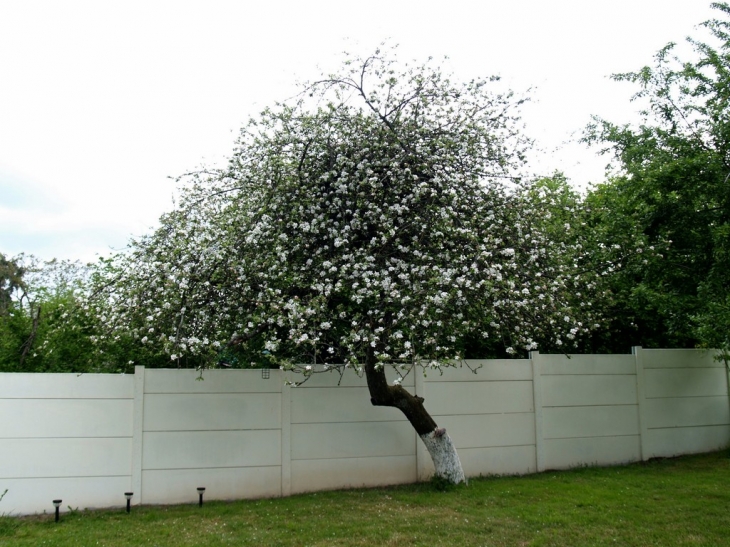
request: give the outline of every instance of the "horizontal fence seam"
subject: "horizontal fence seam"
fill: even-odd
[[[282,466],[280,464],[260,465],[250,465],[228,466],[191,467],[181,467],[159,468],[143,468],[142,473],[153,471],[201,471],[221,469],[247,469],[270,468],[278,468]]]
[[[640,433],[636,433],[632,434],[611,434],[590,436],[582,435],[584,436],[566,437],[545,437],[544,440],[563,440],[586,439],[606,439],[623,438],[640,437]]]
[[[504,444],[496,445],[474,446],[457,446],[457,450],[478,450],[496,448],[523,448],[521,447],[530,448],[534,448],[536,443],[532,443],[520,444],[510,444],[508,445]]]
[[[360,421],[362,420],[342,421],[312,421],[300,422],[292,421],[290,425],[316,425],[320,424],[324,425],[341,424],[367,424],[390,423],[408,423],[407,419],[404,417],[398,419],[376,420]]]
[[[176,392],[163,391],[147,392],[149,391],[144,392],[144,396],[151,395],[176,395],[180,396],[201,395],[239,395],[270,394],[281,394],[281,390],[265,391],[260,391],[250,391],[246,392],[240,391],[226,391],[212,392],[208,391],[202,392],[182,392],[184,391]]]
[[[687,425],[665,426],[649,427],[648,430],[653,430],[657,431],[659,430],[680,429],[691,429],[714,428],[718,428],[720,427],[725,428],[730,426],[730,422],[726,423],[715,424],[693,425]]]
[[[134,401],[134,397],[36,397],[14,396],[0,396],[0,401],[7,400],[17,401],[24,400],[30,401],[34,400],[47,401]]]
[[[144,429],[142,433],[205,433],[235,432],[256,431],[281,431],[280,427],[270,428],[268,428],[224,429],[199,429],[195,430],[191,429],[180,430],[172,429],[164,430]]]
[[[534,415],[534,410],[529,410],[525,411],[505,412],[488,412],[466,413],[461,413],[441,414],[431,413],[432,418],[451,417],[456,416],[460,417],[471,416],[505,416],[528,415]]]
[[[36,440],[40,441],[55,440],[91,440],[114,439],[132,439],[132,434],[119,436],[66,436],[22,437],[0,437],[0,440]]]
[[[647,400],[680,400],[703,399],[727,399],[728,395],[721,394],[721,395],[713,394],[715,395],[693,395],[673,396],[651,397],[646,397]]]
[[[534,409],[532,410],[516,410],[512,412],[461,412],[457,414],[437,414],[432,412],[431,415],[433,417],[446,416],[514,416],[519,414],[530,415],[535,413]]]
[[[532,382],[532,378],[518,379],[513,378],[501,380],[483,380],[479,378],[475,378],[467,380],[426,380],[424,384],[502,384],[506,382],[519,383],[523,383]],[[479,376],[477,373],[475,376]]]
[[[592,379],[603,376],[610,377],[622,377],[631,378],[636,377],[636,373],[594,373],[590,372],[580,373],[576,373],[572,372],[568,373],[555,373],[543,372],[542,375],[543,378],[550,377],[555,377],[564,378],[568,377],[581,378],[585,378],[587,377]]]
[[[344,456],[330,457],[332,456],[317,458],[298,458],[292,457],[290,461],[312,461],[335,460],[348,460],[363,459],[386,458],[416,458],[415,452],[407,454],[377,455],[371,455],[349,456]]]
[[[41,480],[64,479],[89,479],[112,478],[127,478],[131,477],[131,474],[124,474],[120,475],[112,474],[106,474],[104,475],[73,475],[65,476],[67,475],[53,476],[38,476],[6,477],[0,477],[0,480]]]
[[[583,404],[561,405],[543,405],[543,409],[552,408],[599,408],[603,407],[607,408],[626,407],[636,407],[640,406],[636,403],[599,403],[597,404]]]

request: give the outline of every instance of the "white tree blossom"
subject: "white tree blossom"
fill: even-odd
[[[462,360],[465,337],[502,338],[510,354],[535,349],[541,339],[558,344],[587,330],[583,310],[576,311],[574,294],[591,286],[590,276],[578,271],[579,249],[551,240],[541,228],[546,209],[516,176],[527,141],[519,134],[516,108],[522,102],[510,93],[493,93],[494,79],[454,83],[431,63],[400,69],[390,56],[379,52],[365,59],[349,57],[340,73],[308,84],[296,101],[267,109],[243,129],[227,168],[186,175],[179,205],[161,219],[160,229],[135,241],[96,275],[97,289],[89,304],[105,317],[110,330],[152,344],[176,362],[185,357],[211,358],[224,346],[232,347],[253,364],[267,358],[307,376],[319,370],[353,369],[367,377],[373,404],[399,407],[431,450],[453,453],[451,441],[424,410],[421,399],[409,394],[399,383],[412,366],[438,367]],[[436,470],[456,482],[464,478],[452,461]],[[383,366],[394,366],[400,371],[395,385],[386,384]]]

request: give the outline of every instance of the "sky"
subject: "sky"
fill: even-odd
[[[90,261],[125,247],[130,238],[153,230],[160,215],[173,207],[174,177],[206,165],[221,163],[232,149],[237,133],[249,117],[297,92],[296,83],[337,69],[344,50],[368,55],[383,41],[398,45],[401,60],[449,57],[444,66],[459,80],[498,74],[517,93],[529,91],[532,100],[523,110],[526,134],[537,141],[528,166],[538,175],[562,170],[579,189],[602,180],[607,159],[574,140],[594,114],[615,122],[635,122],[638,106],[629,100],[634,90],[629,84],[610,81],[610,74],[635,70],[652,63],[653,54],[670,41],[682,43],[687,36],[703,37],[696,25],[716,14],[704,0],[369,0],[363,3],[340,0],[280,0],[74,1],[0,0],[0,253],[11,256],[24,253],[40,257]]]

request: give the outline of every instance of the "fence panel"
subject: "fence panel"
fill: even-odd
[[[196,487],[206,487],[205,499],[225,499],[281,495],[282,452],[281,379],[279,371],[272,371],[270,379],[263,379],[260,370],[207,370],[202,375],[192,370],[149,370],[144,371],[144,408],[142,440],[141,491],[139,498],[143,503],[170,503],[196,500]]]
[[[124,503],[123,493],[131,488],[131,462],[133,427],[133,376],[102,374],[47,374],[7,373],[0,375],[0,462],[0,493],[9,490],[0,504],[0,514],[24,514],[53,509],[51,499],[63,499],[62,511],[69,507],[100,507]]]
[[[424,380],[425,404],[439,426],[445,427],[457,448],[464,472],[468,476],[530,473],[536,471],[535,440],[535,416],[531,364],[531,360],[469,360],[463,367],[442,369],[443,374],[431,372]],[[423,474],[433,474],[433,464],[424,456]]]
[[[730,409],[728,405],[728,377],[724,363],[714,359],[715,352],[696,350],[651,350],[636,348],[637,356],[644,374],[645,396],[642,418],[646,432],[642,438],[644,458],[676,456],[682,454],[706,452],[727,446],[730,435]]]
[[[540,379],[542,407],[540,411],[543,456],[541,460],[544,469],[565,468],[583,465],[607,465],[636,461],[641,459],[639,414],[635,359],[633,355],[575,355],[567,356],[534,354]]]
[[[387,407],[376,407],[371,404],[365,379],[350,372],[342,377],[335,373],[314,374],[303,385],[290,389],[291,403],[291,493],[325,489],[381,485],[416,481],[416,449],[413,429],[399,410]],[[410,374],[402,384],[412,389],[414,380]],[[391,383],[396,379],[396,374],[388,369],[386,375]]]

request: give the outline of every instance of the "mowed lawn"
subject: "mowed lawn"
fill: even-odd
[[[0,517],[0,545],[5,546],[211,546],[244,545],[271,546],[428,546],[443,545],[466,546],[730,546],[730,453],[723,452],[610,468],[586,468],[521,477],[480,478],[471,480],[469,486],[441,491],[430,483],[388,488],[329,492],[295,496],[290,498],[229,502],[206,502],[201,510],[197,505],[134,507],[129,515],[122,509],[89,511],[77,510],[62,515],[57,525],[50,514],[22,518]]]

